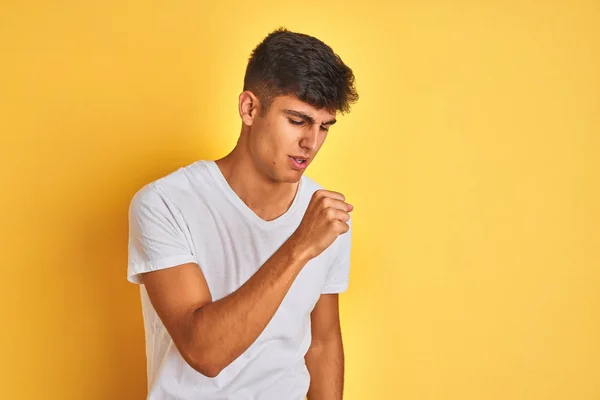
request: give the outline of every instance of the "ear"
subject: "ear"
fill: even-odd
[[[259,114],[260,107],[259,100],[251,91],[246,90],[241,93],[239,97],[239,111],[241,119],[243,124],[248,126],[252,126],[254,120]]]

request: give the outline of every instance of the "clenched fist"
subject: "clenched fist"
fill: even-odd
[[[353,206],[345,202],[345,198],[343,194],[336,192],[324,190],[318,190],[313,195],[303,218],[297,230],[292,234],[290,238],[299,254],[307,260],[309,260],[319,255],[332,244],[339,235],[346,233],[349,229],[348,223]]]

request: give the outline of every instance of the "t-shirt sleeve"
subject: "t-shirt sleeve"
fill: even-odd
[[[182,228],[185,224],[180,213],[164,193],[154,185],[150,184],[139,190],[133,197],[130,204],[128,216],[129,226],[128,253],[128,266],[127,277],[128,281],[138,284],[142,283],[141,274],[147,272],[159,270],[196,261],[192,251],[189,246]]]
[[[337,245],[336,254],[328,275],[326,283],[322,291],[322,294],[340,293],[345,292],[348,288],[349,282],[350,262],[352,231],[352,218],[348,222],[350,228],[348,232],[339,236],[335,245]]]

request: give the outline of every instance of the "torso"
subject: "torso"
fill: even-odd
[[[150,392],[149,399],[277,399],[303,399],[308,389],[309,377],[304,361],[304,356],[310,344],[310,314],[320,296],[337,247],[333,245],[307,264],[297,277],[271,321],[253,344],[237,359],[214,378],[207,378],[186,365],[151,306],[143,285],[141,289],[149,356],[148,363]],[[266,221],[247,207],[231,188],[213,161],[199,161],[153,183],[180,214],[186,239],[205,276],[214,302],[236,290],[253,275],[256,271],[289,237],[299,225],[313,193],[320,188],[315,182],[304,176],[300,182],[297,194],[288,210],[274,220]]]

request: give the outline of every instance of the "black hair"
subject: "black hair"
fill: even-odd
[[[262,105],[261,116],[267,111],[276,96],[293,94],[300,100],[320,109],[324,108],[331,112],[339,111],[343,114],[349,112],[351,104],[358,100],[358,96],[355,86],[355,78],[352,71],[330,47],[317,38],[305,34],[292,32],[284,28],[278,28],[267,36],[252,52],[248,62],[244,79],[244,89],[253,92],[259,99]]]

